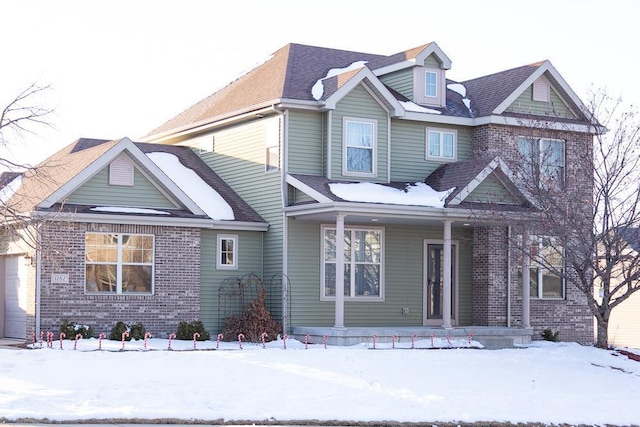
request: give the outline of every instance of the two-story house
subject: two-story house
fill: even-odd
[[[435,42],[389,56],[294,44],[281,48],[259,66],[151,132],[141,144],[128,141],[77,142],[56,156],[59,163],[74,155],[93,158],[90,169],[73,169],[30,207],[41,216],[62,210],[69,213],[52,234],[74,232],[74,260],[56,263],[54,251],[26,255],[35,260],[35,278],[27,286],[34,302],[27,311],[27,335],[66,318],[103,327],[124,311],[132,321],[151,322],[162,333],[169,333],[176,319],[198,316],[214,334],[221,328],[219,288],[226,277],[254,273],[278,285],[270,287],[269,306],[287,334],[345,345],[377,337],[444,336],[473,336],[488,345],[528,342],[546,328],[557,329],[564,340],[593,342],[593,321],[583,296],[556,277],[529,263],[519,264],[519,252],[513,247],[521,220],[537,213],[536,202],[519,182],[523,155],[571,191],[590,195],[592,168],[576,160],[576,153],[592,149],[591,127],[579,98],[547,60],[460,83],[447,79],[453,63]],[[166,167],[155,167],[149,153],[170,152],[201,177],[223,198],[212,200],[192,192],[190,181],[177,182]],[[233,207],[226,216],[211,214],[202,207],[208,202],[214,206],[223,202]],[[124,273],[145,270],[144,286],[133,288]],[[96,270],[102,278],[107,269],[113,278],[96,289],[90,279]],[[142,260],[132,268],[121,256],[132,249]],[[181,236],[167,249],[161,236],[176,232]],[[183,245],[198,247],[191,252],[161,260],[162,253],[181,254]],[[8,282],[13,267],[5,267],[5,289]],[[99,258],[112,248],[113,261]],[[194,299],[185,304],[182,292]],[[545,239],[538,240],[543,253]]]

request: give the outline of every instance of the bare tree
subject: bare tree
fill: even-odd
[[[28,225],[33,225],[33,220],[22,208],[29,195],[21,186],[21,181],[24,174],[38,177],[46,181],[47,177],[47,169],[45,165],[35,166],[15,161],[4,154],[0,154],[0,229],[5,234],[17,236],[31,247],[35,247],[36,243],[35,237]],[[26,136],[35,135],[43,128],[52,126],[49,120],[53,110],[44,106],[42,96],[51,90],[49,85],[41,86],[33,82],[9,102],[0,112],[0,143],[1,153],[9,153],[9,146],[23,143]]]
[[[526,142],[521,139],[519,176],[521,183],[535,200],[540,211],[535,221],[527,226],[532,235],[542,234],[546,237],[544,242],[530,241],[520,246],[521,254],[530,257],[532,264],[563,280],[566,286],[574,286],[584,295],[596,320],[596,347],[608,348],[608,325],[611,312],[640,288],[640,145],[640,122],[634,108],[600,90],[592,93],[587,104],[589,118],[592,124],[593,145],[561,154],[567,159],[554,159],[553,147],[547,143],[548,153],[539,145],[539,155],[527,154]],[[574,191],[575,188],[589,188],[586,183],[593,173],[592,192]],[[572,171],[563,169],[565,162],[574,165]],[[553,141],[555,131],[548,128],[549,140]],[[574,184],[583,179],[582,186]]]

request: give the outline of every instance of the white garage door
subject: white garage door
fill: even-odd
[[[5,317],[4,322],[4,336],[8,338],[15,338],[24,339],[26,335],[26,303],[27,298],[25,272],[23,257],[19,256],[4,257],[5,264],[4,273],[4,313]]]

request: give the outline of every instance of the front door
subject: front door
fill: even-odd
[[[424,248],[424,280],[423,303],[423,324],[426,326],[442,325],[443,313],[444,283],[444,273],[443,275],[444,261],[443,244],[438,242],[425,241]],[[451,299],[451,323],[455,325],[456,288],[456,265],[457,261],[456,252],[456,245],[452,243],[451,269],[452,267],[451,276],[452,280],[451,289],[452,294]]]

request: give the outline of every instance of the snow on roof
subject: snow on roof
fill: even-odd
[[[233,211],[231,207],[217,191],[211,187],[198,175],[192,170],[184,166],[176,156],[172,154],[163,152],[152,152],[146,154],[177,186],[211,218],[215,220],[235,220]]]
[[[409,205],[442,208],[446,199],[455,188],[440,192],[435,190],[423,182],[407,183],[404,189],[399,189],[385,185],[365,182],[366,183],[335,183],[329,184],[330,189],[333,194],[345,200],[356,202],[380,203],[400,205]]]
[[[447,85],[447,88],[461,95],[462,99],[462,101],[470,112],[472,112],[471,107],[471,100],[465,96],[467,92],[465,85],[458,83],[452,83]]]
[[[169,215],[169,213],[164,211],[159,211],[154,209],[140,208],[134,208],[113,206],[109,207],[107,205],[103,207],[97,207],[91,208],[92,211],[109,212],[127,213],[144,214],[154,214]]]
[[[312,95],[315,100],[321,99],[324,93],[323,80],[337,75],[363,67],[368,61],[357,61],[344,68],[333,68],[328,71],[326,76],[319,80],[313,85],[312,90]]]
[[[12,180],[4,187],[0,191],[0,203],[4,204],[9,201],[18,190],[22,183],[22,175],[18,175],[17,177]]]
[[[410,111],[417,112],[421,112],[433,114],[441,114],[441,112],[437,110],[432,109],[421,106],[411,101],[400,101],[401,104],[405,110]]]

